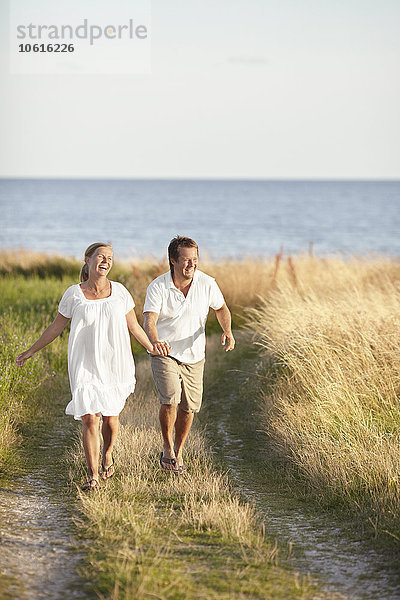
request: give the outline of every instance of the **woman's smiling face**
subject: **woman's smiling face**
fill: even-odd
[[[103,246],[96,249],[92,256],[86,258],[86,262],[89,268],[89,273],[95,273],[103,276],[107,276],[112,266],[113,262],[113,252],[111,248],[106,246]]]

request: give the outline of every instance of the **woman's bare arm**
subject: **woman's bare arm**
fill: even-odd
[[[42,349],[56,339],[61,333],[66,326],[70,319],[65,317],[59,313],[54,320],[45,330],[29,349],[20,354],[16,359],[17,366],[21,366],[31,357],[40,350]]]
[[[142,346],[152,354],[159,354],[158,350],[155,346],[155,344],[152,344],[149,338],[143,328],[139,325],[134,309],[132,309],[126,316],[128,328],[131,333]]]

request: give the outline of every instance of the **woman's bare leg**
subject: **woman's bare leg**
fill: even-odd
[[[119,416],[103,416],[102,430],[103,440],[103,451],[102,462],[103,468],[108,471],[103,472],[102,477],[104,479],[110,478],[114,474],[113,459],[112,452],[113,454],[113,449],[117,436],[119,428]]]
[[[88,468],[89,478],[91,481],[92,479],[99,480],[98,465],[100,449],[99,423],[100,415],[98,414],[92,415],[88,414],[82,416],[83,430],[83,445]]]

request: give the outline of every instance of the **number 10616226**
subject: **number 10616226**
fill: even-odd
[[[35,43],[35,44],[26,43],[24,44],[19,44],[18,48],[19,48],[18,52],[33,52],[38,53],[38,52],[42,53],[44,52],[48,53],[55,52],[74,52],[75,49],[73,44],[40,44]]]

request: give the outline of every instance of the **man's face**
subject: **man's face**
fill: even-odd
[[[193,278],[195,270],[197,269],[198,261],[198,257],[197,248],[178,247],[178,260],[170,259],[174,267],[174,274],[185,279],[189,281]]]

